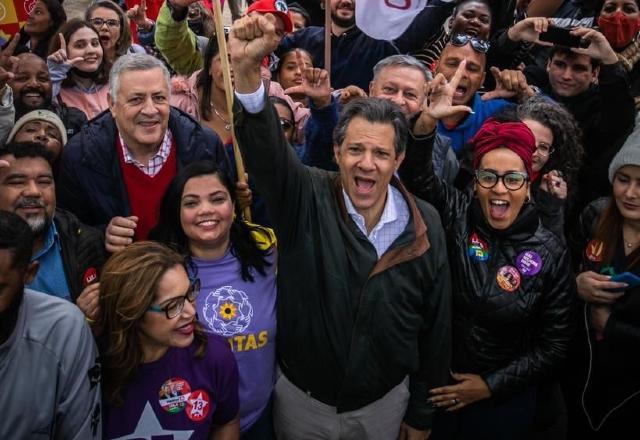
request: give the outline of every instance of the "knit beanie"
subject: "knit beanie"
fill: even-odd
[[[37,120],[44,121],[53,124],[58,130],[60,134],[62,147],[67,144],[67,134],[65,126],[61,120],[54,112],[43,109],[39,109],[27,113],[17,120],[7,139],[7,143],[12,141],[17,133],[23,126],[29,122]]]
[[[633,165],[640,166],[640,127],[636,126],[633,131],[628,137],[619,151],[612,160],[609,167],[609,180],[612,184],[616,172],[622,167],[629,165]]]

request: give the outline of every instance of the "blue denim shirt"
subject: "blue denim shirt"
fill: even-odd
[[[43,247],[33,255],[31,261],[39,261],[39,268],[35,278],[27,287],[32,289],[65,299],[70,300],[70,293],[66,278],[63,264],[61,251],[60,238],[54,222],[52,221],[46,232]]]

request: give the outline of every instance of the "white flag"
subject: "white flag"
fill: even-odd
[[[357,26],[365,33],[375,39],[388,40],[393,40],[400,36],[406,30],[417,15],[427,4],[429,0],[356,0],[355,14]]]

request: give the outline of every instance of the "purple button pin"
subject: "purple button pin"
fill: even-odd
[[[525,276],[533,276],[537,274],[541,271],[542,267],[542,260],[540,256],[537,252],[531,250],[527,250],[520,253],[517,257],[516,261],[516,265],[520,273]]]

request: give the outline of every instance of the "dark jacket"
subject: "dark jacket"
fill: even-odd
[[[576,96],[568,98],[555,95],[549,84],[547,72],[542,67],[532,66],[525,68],[525,73],[530,84],[538,86],[547,94],[567,108],[575,118],[583,132],[582,140],[585,154],[578,177],[576,209],[580,212],[587,203],[597,198],[610,194],[610,185],[608,179],[608,168],[609,164],[634,126],[635,112],[635,104],[629,90],[627,74],[617,62],[617,64],[601,66],[597,85]],[[578,219],[576,214],[572,219]]]
[[[117,128],[114,120],[109,111],[105,111],[84,126],[79,134],[70,139],[62,153],[57,186],[58,205],[76,214],[82,222],[103,229],[114,216],[129,216],[131,212],[116,145]],[[168,126],[174,138],[174,144],[177,148],[177,170],[194,161],[205,159],[214,161],[224,169],[229,170],[228,161],[222,144],[217,135],[207,128],[203,127],[187,114],[178,109],[171,107]]]
[[[453,313],[453,372],[481,374],[496,399],[507,398],[535,384],[538,380],[551,373],[563,359],[571,336],[569,279],[570,275],[568,252],[556,236],[541,225],[536,209],[530,204],[526,204],[514,224],[504,231],[494,230],[486,221],[477,201],[467,192],[461,192],[446,184],[433,173],[431,154],[434,139],[432,135],[420,139],[410,138],[405,159],[401,168],[401,175],[409,190],[432,203],[440,213],[446,233],[452,279],[454,308]],[[529,276],[523,275],[516,258],[525,251],[531,251],[538,255],[543,265],[538,273]],[[511,279],[512,290],[500,288],[497,276],[510,266],[515,278]]]
[[[640,378],[637,373],[640,369],[640,286],[625,290],[625,294],[611,305],[611,311],[601,339],[597,338],[589,322],[589,305],[576,294],[580,327],[572,346],[569,382],[573,385],[576,402],[584,394],[584,404],[581,409],[588,413],[594,426],[604,423],[604,430],[630,428],[637,425],[637,416],[640,405]],[[590,246],[599,245],[594,239],[599,219],[611,199],[601,198],[589,204],[584,210],[576,229],[578,234],[573,242],[574,253],[581,261],[580,272],[589,271],[601,273],[605,263],[593,261],[587,257]],[[612,262],[606,264],[617,274],[628,271],[640,276],[640,265],[628,266],[639,254],[638,249],[625,258],[622,231],[611,231],[611,238],[618,240]],[[605,419],[605,415],[610,412],[612,416]]]
[[[402,53],[407,53],[420,49],[431,37],[439,32],[443,23],[453,10],[453,2],[446,3],[441,0],[435,0],[418,15],[406,31],[397,39],[393,41],[379,40],[374,39],[355,27],[339,36],[331,35],[331,83],[334,88],[343,88],[349,85],[356,85],[366,91],[373,76],[373,68],[377,62],[391,55]],[[296,47],[307,50],[312,56],[314,67],[324,68],[324,27],[316,26],[311,26],[300,30],[284,38],[277,52],[278,56]]]
[[[82,224],[73,214],[61,209],[56,209],[54,220],[60,239],[61,252],[65,275],[72,299],[75,302],[87,283],[85,277],[87,270],[93,268],[98,275],[107,257],[104,245],[104,236],[99,230]]]
[[[435,410],[427,404],[428,390],[447,383],[450,351],[450,282],[442,228],[436,212],[427,204],[412,197],[397,180],[393,183],[402,192],[411,214],[408,226],[379,259],[375,249],[346,212],[339,176],[335,173],[303,166],[285,140],[273,107],[268,105],[259,114],[247,114],[235,103],[236,134],[250,174],[265,200],[278,240],[278,352],[280,366],[288,379],[312,397],[337,408],[338,413],[358,409],[379,399],[410,375],[410,399],[404,421],[418,429],[430,428]]]

